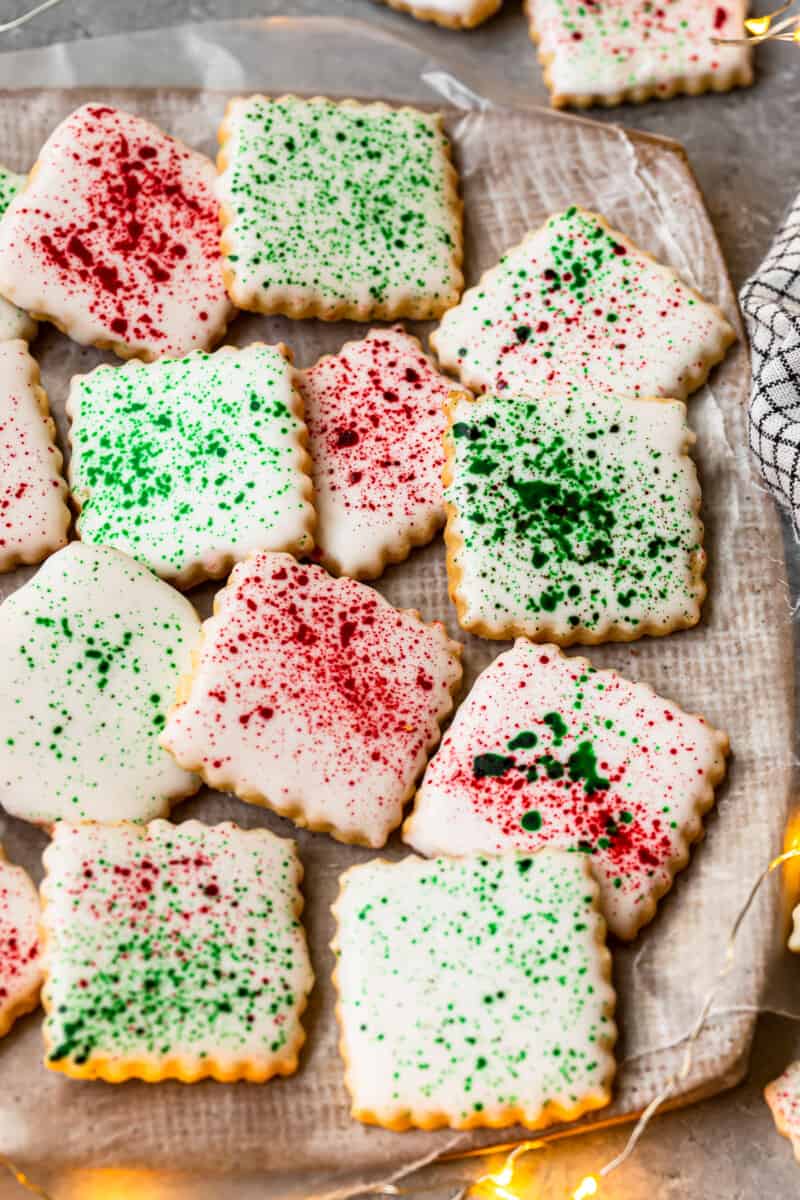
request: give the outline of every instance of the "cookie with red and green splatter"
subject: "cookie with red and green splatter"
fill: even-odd
[[[37,324],[31,317],[9,301],[0,296],[0,342],[16,339],[30,341],[36,336]],[[12,172],[0,164],[0,219],[4,214],[12,200],[24,186],[26,182],[26,176]]]
[[[666,99],[681,93],[721,92],[752,83],[751,51],[745,43],[744,23],[749,0],[665,0],[658,4],[646,0],[526,0],[531,36],[536,45],[553,107],[613,106],[627,101],[642,102],[651,98]],[[722,45],[720,41],[737,41],[741,44]]]
[[[8,1032],[17,1018],[35,1008],[38,1003],[42,974],[39,934],[40,908],[38,893],[32,881],[24,869],[7,861],[0,845],[0,1038]]]
[[[218,197],[223,231],[224,278],[231,298],[238,308],[293,317],[354,320],[437,317],[457,301],[463,284],[461,211],[456,176],[440,116],[405,107],[394,109],[382,103],[256,96],[231,100],[220,133]]]
[[[233,563],[260,549],[307,553],[313,546],[310,466],[300,400],[287,347],[254,343],[243,349],[227,347],[210,354],[198,350],[181,359],[162,359],[154,363],[131,362],[121,367],[102,366],[72,380],[67,408],[71,421],[70,478],[73,496],[80,509],[76,530],[84,542],[113,546],[142,562],[161,577],[182,588],[227,574]]]
[[[193,819],[178,826],[159,819],[145,827],[60,824],[44,856],[47,875],[42,886],[46,981],[44,986],[46,1065],[71,1077],[119,1082],[133,1078],[155,1081],[171,1078],[192,1082],[205,1077],[258,1082],[295,1072],[304,1034],[300,1020],[313,980],[300,913],[302,868],[293,844],[263,829],[243,830],[230,823],[209,827]]]
[[[688,714],[641,683],[632,682],[612,670],[596,670],[586,658],[565,656],[554,646],[540,646],[521,639],[481,674],[448,730],[422,781],[413,814],[404,825],[404,839],[419,852],[430,856],[535,851],[544,846],[555,846],[586,857],[600,886],[601,907],[612,932],[629,940],[654,916],[659,898],[669,889],[676,873],[688,864],[690,845],[702,836],[702,818],[714,803],[714,789],[723,779],[729,739],[699,716]]]
[[[466,387],[503,396],[578,395],[588,387],[595,393],[632,397],[654,396],[684,398],[704,382],[711,368],[722,359],[736,335],[721,311],[685,285],[671,269],[661,265],[597,215],[574,206],[550,219],[504,255],[443,319],[430,341],[443,368],[458,375]]]
[[[223,286],[213,163],[139,117],[104,104],[90,103],[74,111],[50,135],[24,189],[13,199],[0,225],[0,292],[23,309],[51,322],[78,342],[114,350],[119,356],[152,359],[210,347],[220,341],[233,312]]]
[[[614,1002],[604,922],[597,908],[597,889],[585,858],[552,849],[535,854],[422,861],[412,856],[396,864],[378,860],[352,868],[341,877],[341,892],[333,910],[339,924],[334,944],[342,1052],[354,1118],[393,1129],[522,1125],[531,1129],[576,1118],[609,1102],[614,1066]]]
[[[444,405],[453,383],[439,373],[416,340],[399,327],[384,330],[372,329],[363,340],[346,344],[337,354],[324,357],[300,375],[311,454],[317,519],[316,539],[323,564],[332,571],[356,578],[376,578],[388,564],[405,560],[412,547],[428,543],[444,521],[443,470]]]
[[[231,792],[252,803],[269,806],[304,827],[329,832],[339,840],[379,847],[402,819],[402,810],[440,734],[440,722],[452,711],[452,695],[461,679],[460,650],[439,623],[425,624],[416,612],[397,610],[373,589],[348,578],[334,579],[318,566],[302,565],[288,555],[263,553],[237,564],[226,587],[216,596],[214,616],[206,622],[192,673],[183,681],[160,741],[182,768],[200,773],[209,786]]]
[[[796,1160],[800,1163],[800,1062],[794,1062],[788,1066],[782,1075],[767,1086],[764,1093],[767,1103],[771,1110],[776,1127],[779,1133],[791,1140]]]
[[[562,645],[632,640],[647,634],[659,636],[697,624],[705,595],[703,527],[698,515],[701,496],[694,464],[686,452],[693,442],[683,402],[654,399],[634,400],[587,393],[573,396],[505,397],[453,393],[448,402],[445,479],[447,564],[450,592],[463,628],[490,639],[525,636]]]

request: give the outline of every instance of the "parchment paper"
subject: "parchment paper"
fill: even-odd
[[[790,793],[793,704],[791,629],[777,516],[752,476],[746,448],[744,408],[749,384],[745,347],[740,343],[689,405],[704,499],[710,594],[700,628],[665,638],[589,650],[592,660],[640,678],[730,733],[734,757],[707,835],[654,921],[631,947],[612,946],[621,1036],[616,1100],[592,1122],[624,1119],[639,1111],[659,1092],[681,1061],[684,1039],[723,961],[725,936],[758,871],[779,848]],[[342,1197],[363,1189],[420,1159],[521,1138],[522,1131],[397,1135],[351,1122],[336,1047],[329,911],[341,869],[371,856],[219,794],[207,792],[174,810],[174,819],[234,820],[296,836],[305,871],[306,921],[318,980],[305,1021],[309,1038],[297,1076],[265,1085],[77,1083],[43,1069],[38,1015],[25,1018],[0,1045],[0,1151],[35,1173],[37,1165],[133,1165],[205,1171],[266,1170],[281,1197]],[[735,301],[702,201],[679,146],[547,111],[444,106],[461,174],[466,211],[468,284],[542,218],[574,201],[595,208],[723,309],[740,329]],[[26,170],[53,125],[89,97],[137,111],[208,154],[227,98],[221,92],[180,90],[128,91],[106,88],[0,92],[0,161]],[[731,1085],[744,1074],[755,1015],[728,1010],[757,1005],[781,930],[776,887],[763,890],[742,934],[735,963],[695,1050],[693,1069],[679,1090],[682,1103]],[[440,539],[377,582],[390,601],[444,622],[465,643],[465,688],[504,646],[459,634],[447,593]],[[367,328],[242,316],[232,325],[230,341],[286,340],[301,366]],[[45,327],[34,346],[66,448],[63,408],[69,376],[111,357],[76,346]],[[10,856],[39,876],[44,834],[0,814],[0,836]],[[0,597],[16,589],[33,570],[0,577]],[[203,615],[208,612],[213,588],[190,593]],[[463,106],[465,91],[437,82]],[[405,853],[395,838],[389,856]]]

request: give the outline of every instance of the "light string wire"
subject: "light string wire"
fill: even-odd
[[[789,16],[775,24],[776,19],[782,16],[794,7],[795,0],[791,0],[770,13],[745,19],[744,26],[748,36],[741,38],[711,38],[712,42],[717,45],[755,45],[767,41],[800,41],[800,15]]]
[[[10,32],[24,25],[37,16],[54,7],[62,2],[62,0],[43,0],[38,5],[15,18],[7,21],[0,24],[0,33]]]

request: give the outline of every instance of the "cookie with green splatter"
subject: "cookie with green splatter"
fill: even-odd
[[[533,1130],[608,1104],[614,1068],[614,995],[610,982],[610,958],[604,944],[605,926],[596,906],[597,890],[585,858],[549,848],[536,854],[423,861],[413,857],[396,864],[378,860],[352,868],[342,876],[340,895],[334,907],[339,926],[334,944],[342,1052],[354,1118],[393,1129],[523,1125]]]
[[[181,677],[190,670],[192,653],[201,635],[199,616],[186,599],[139,564],[115,550],[73,542],[50,557],[31,580],[0,605],[0,802],[10,815],[48,827],[62,820],[105,822],[142,821],[167,814],[172,803],[199,790],[199,777],[177,766],[158,741]]]
[[[721,311],[686,285],[675,272],[657,262],[598,215],[573,205],[528,235],[501,258],[444,318],[430,340],[443,368],[457,374],[466,388],[508,396],[578,396],[588,387],[599,394],[639,398],[651,396],[684,398],[703,384],[713,366],[722,359],[736,335]]]
[[[241,309],[291,316],[354,320],[437,317],[456,302],[461,292],[462,229],[456,177],[440,115],[382,104],[255,95],[230,101],[220,133],[219,182],[225,283],[232,301]]]
[[[182,588],[227,574],[234,563],[261,549],[307,554],[313,546],[310,466],[302,408],[287,347],[255,344],[240,350],[229,346],[211,354],[199,350],[179,359],[164,359],[148,364],[133,361],[121,367],[103,366],[72,380],[67,410],[71,420],[72,455],[69,473],[73,496],[80,509],[76,530],[84,542],[114,546],[147,565],[159,575]]]
[[[36,336],[37,324],[28,314],[4,298],[0,296],[0,342],[19,338],[29,342]],[[2,217],[12,200],[26,183],[26,176],[12,172],[0,164],[0,219]]]
[[[177,826],[158,819],[146,827],[61,824],[45,854],[46,877],[42,888],[46,942],[44,991],[46,1066],[74,1078],[120,1082],[127,1079],[195,1081],[207,1077],[227,1082],[243,1079],[256,1082],[295,1072],[304,1034],[300,1020],[313,979],[300,917],[302,869],[293,844],[263,829],[243,830],[230,823],[209,827],[193,819]]]
[[[450,590],[462,627],[483,637],[502,639],[520,635],[561,645],[633,640],[645,635],[662,635],[697,624],[705,592],[700,490],[694,465],[687,452],[695,438],[686,425],[686,408],[680,401],[619,399],[598,394],[537,398],[454,395],[450,397],[445,474],[447,566]]]

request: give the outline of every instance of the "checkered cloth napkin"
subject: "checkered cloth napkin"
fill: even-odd
[[[740,299],[751,342],[753,385],[749,413],[749,439],[765,482],[779,503],[791,513],[796,531],[800,534],[800,199],[799,195],[791,208],[763,263],[741,290]]]

